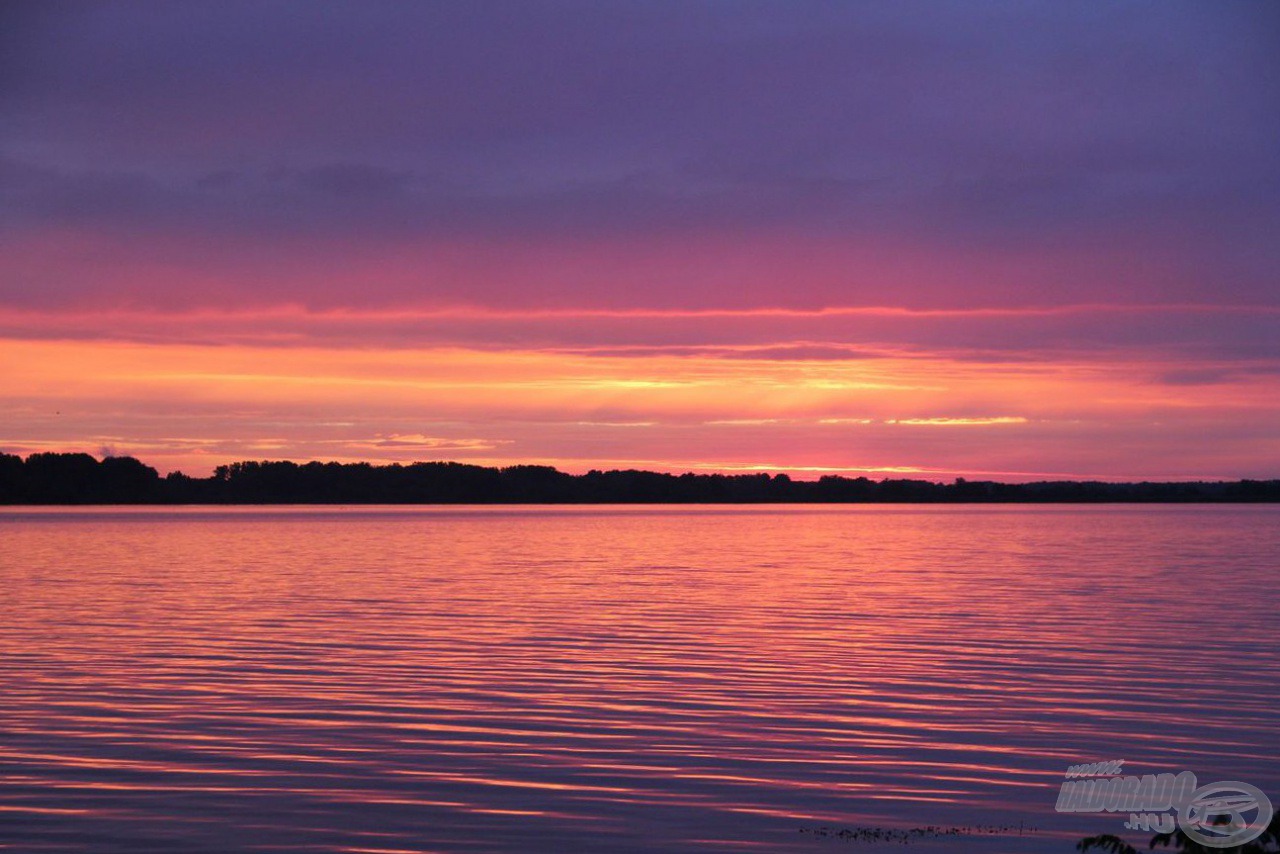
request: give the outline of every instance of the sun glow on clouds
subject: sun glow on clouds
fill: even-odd
[[[892,419],[885,423],[913,426],[985,426],[1003,424],[1026,424],[1028,419],[1018,416],[998,416],[996,417],[961,418],[936,417],[932,418],[916,418]]]
[[[514,4],[514,17],[487,4],[163,4],[38,4],[8,20],[0,140],[0,450],[108,450],[195,473],[242,458],[547,462],[575,471],[604,467],[977,476],[1264,477],[1280,475],[1280,215],[1275,14],[1263,4],[1160,4],[1159,10],[1046,2],[1011,4],[996,16],[980,5],[797,3],[692,5],[678,16],[655,4]]]
[[[876,340],[861,342],[883,355],[836,358],[724,357],[722,353],[650,351],[624,356],[577,350],[568,344],[590,334],[588,328],[570,324],[539,349],[533,342],[435,346],[379,346],[375,338],[335,347],[327,338],[282,344],[187,344],[169,341],[3,339],[0,346],[8,414],[0,440],[6,450],[78,449],[133,454],[162,467],[202,474],[218,464],[248,457],[388,461],[452,459],[488,464],[541,462],[580,472],[589,468],[640,467],[668,470],[772,471],[907,476],[1001,476],[1226,477],[1249,473],[1249,460],[1210,449],[1172,469],[1163,455],[1195,445],[1208,425],[1220,431],[1223,413],[1234,413],[1233,446],[1276,458],[1276,407],[1259,408],[1259,394],[1276,388],[1276,377],[1234,361],[1221,369],[1233,375],[1192,385],[1152,381],[1186,362],[1175,354],[1154,364],[1148,351],[1126,359],[1109,350],[1103,358],[1079,352],[1058,360],[1020,350],[985,356],[950,346],[928,353],[921,338],[907,354]],[[740,343],[729,335],[719,346],[732,349]],[[779,338],[771,347],[796,345]]]

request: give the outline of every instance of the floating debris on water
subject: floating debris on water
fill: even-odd
[[[1016,834],[1020,836],[1037,832],[1037,827],[1020,824],[947,826],[928,826],[903,829],[859,826],[849,827],[816,826],[799,828],[799,832],[818,838],[826,838],[849,842],[908,844],[912,842],[949,836]]]

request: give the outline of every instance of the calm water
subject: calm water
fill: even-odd
[[[1280,674],[1275,627],[1280,594],[1280,507],[1026,507],[177,509],[9,510],[0,514],[0,848],[23,852],[833,851],[890,849],[888,845],[816,837],[802,828],[1013,825],[997,834],[924,839],[910,851],[1069,852],[1079,836],[1122,831],[1120,818],[1055,814],[1056,792],[1067,764],[1123,758],[1136,773],[1191,769],[1201,778],[1251,781],[1280,802]]]

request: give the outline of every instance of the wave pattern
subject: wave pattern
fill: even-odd
[[[1005,831],[916,841],[914,850],[1068,851],[1076,837],[1120,830],[1121,818],[1055,814],[1052,807],[1067,764],[1125,758],[1131,771],[1193,770],[1203,779],[1247,779],[1280,800],[1280,671],[1273,627],[1280,509],[1265,507],[296,508],[12,510],[0,515],[0,584],[0,849],[24,852],[304,852],[819,851],[866,845],[799,831],[807,827],[1004,826]]]

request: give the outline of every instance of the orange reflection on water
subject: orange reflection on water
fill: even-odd
[[[119,850],[144,850],[160,831],[186,848],[348,850],[439,850],[811,850],[796,828],[815,823],[891,827],[1024,823],[1051,829],[1041,838],[981,842],[974,850],[1057,851],[1073,837],[1111,830],[1051,811],[1064,767],[1097,756],[1275,787],[1278,671],[1268,612],[1277,584],[1267,569],[1280,544],[1275,508],[1164,507],[526,508],[14,510],[0,517],[6,550],[0,578],[11,606],[0,630],[2,808],[19,843],[66,851],[77,833],[118,841]],[[1185,595],[1208,579],[1232,609],[1203,608]]]

